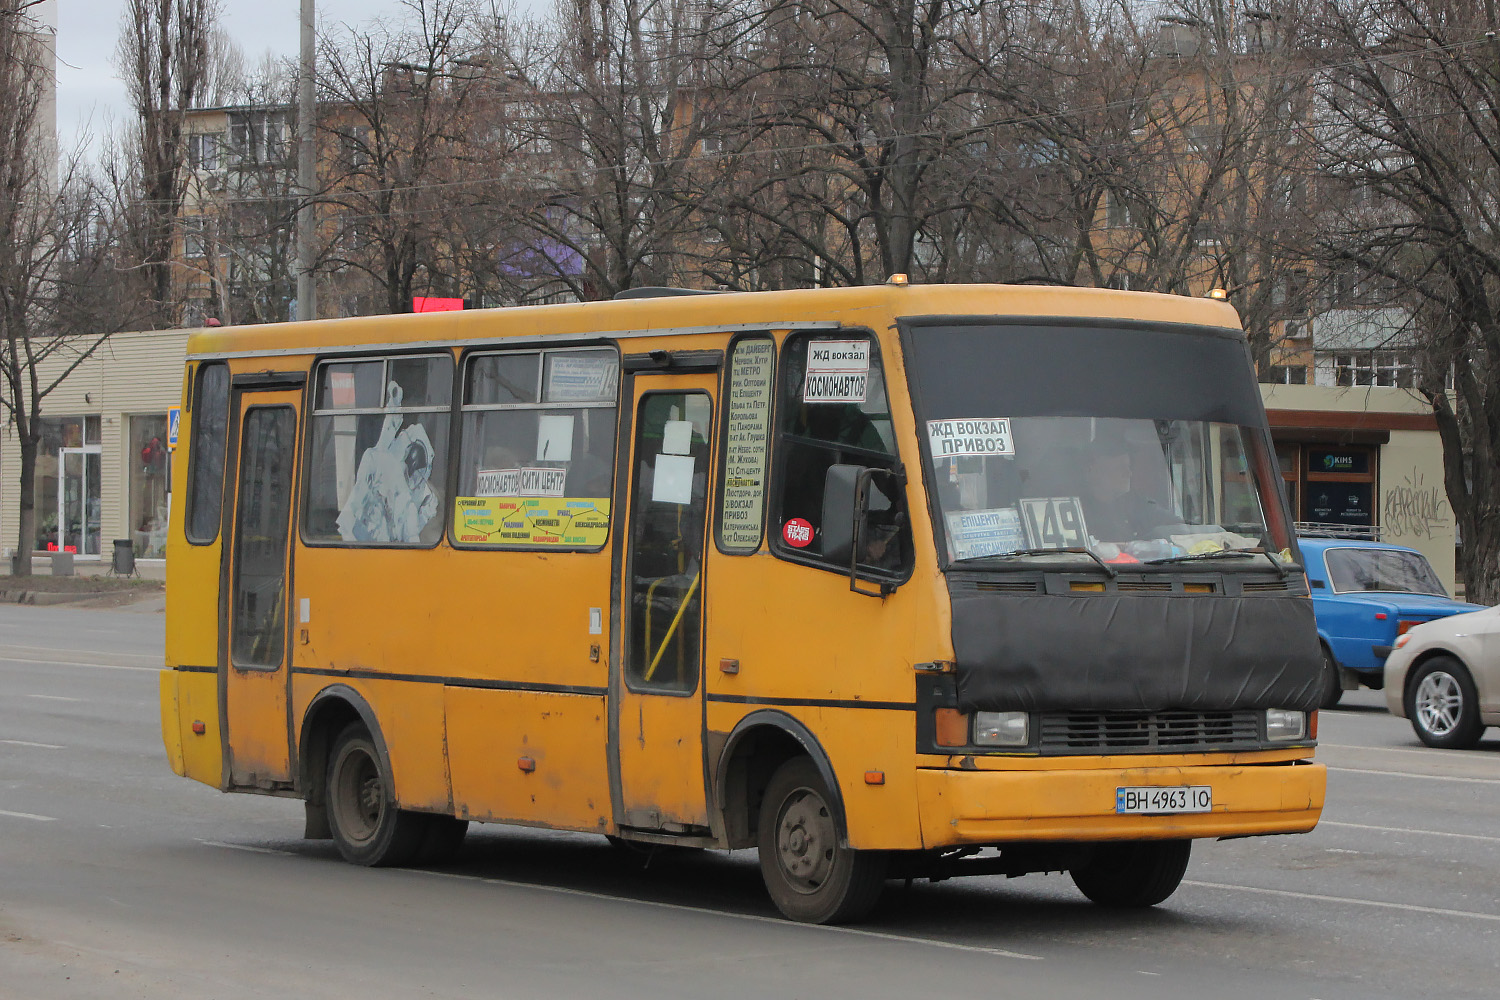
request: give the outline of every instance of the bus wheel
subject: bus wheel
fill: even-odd
[[[781,912],[793,920],[814,923],[834,923],[858,920],[873,907],[883,888],[888,859],[880,852],[857,851],[840,845],[841,833],[831,805],[832,797],[814,764],[808,758],[795,758],[784,763],[771,778],[762,801],[757,833],[761,873],[771,898]]]
[[[328,817],[334,841],[345,861],[366,866],[401,865],[412,859],[421,846],[428,827],[425,816],[397,809],[387,794],[388,778],[383,772],[375,745],[364,725],[357,722],[348,725],[335,740],[327,774]]]
[[[1153,841],[1098,845],[1088,863],[1070,872],[1077,887],[1094,903],[1115,907],[1146,907],[1158,904],[1173,894],[1184,876],[1190,855],[1191,841]]]

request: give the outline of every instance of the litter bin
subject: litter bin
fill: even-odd
[[[115,575],[135,575],[136,571],[134,550],[132,541],[128,539],[115,539],[113,543],[112,563],[110,572]]]
[[[65,551],[50,552],[51,562],[51,575],[56,576],[74,576],[74,553]]]

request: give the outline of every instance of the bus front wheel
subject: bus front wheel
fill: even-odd
[[[779,910],[790,919],[813,923],[836,923],[857,920],[869,912],[883,889],[888,858],[880,852],[857,851],[842,845],[842,834],[832,805],[833,799],[817,768],[808,758],[795,758],[784,763],[772,776],[762,801],[757,832],[760,868],[767,890]]]
[[[1115,907],[1149,907],[1162,902],[1174,893],[1186,872],[1192,842],[1184,841],[1152,841],[1098,845],[1087,864],[1073,869],[1070,874],[1079,890],[1094,903]]]
[[[326,785],[329,823],[335,844],[346,861],[364,866],[387,866],[400,865],[412,860],[421,847],[428,831],[424,816],[397,808],[388,793],[389,777],[384,773],[376,746],[363,724],[355,722],[347,726],[336,739],[329,762]]]

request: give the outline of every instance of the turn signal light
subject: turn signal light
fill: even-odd
[[[935,742],[938,746],[949,747],[963,747],[969,745],[969,721],[966,715],[953,708],[936,708],[935,713]]]
[[[1309,713],[1309,720],[1308,724],[1309,732],[1309,738],[1315,740],[1318,735],[1318,726],[1319,714],[1317,709]]]
[[[1410,635],[1404,632],[1395,639],[1394,648],[1399,649],[1403,647],[1410,640]]]
[[[1414,620],[1398,620],[1398,625],[1397,632],[1398,636],[1404,636],[1412,628],[1422,623]]]

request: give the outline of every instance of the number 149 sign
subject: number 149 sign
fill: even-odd
[[[1082,548],[1088,545],[1088,536],[1080,504],[1076,497],[1023,499],[1019,501],[1031,545],[1036,548]]]

